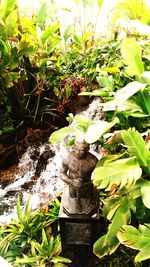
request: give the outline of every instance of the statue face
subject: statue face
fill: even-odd
[[[84,155],[85,156],[88,150],[89,149],[83,149],[85,150],[77,148],[75,150],[75,156],[80,159],[81,157],[82,159]]]

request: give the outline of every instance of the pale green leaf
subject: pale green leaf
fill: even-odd
[[[44,43],[45,43],[48,38],[53,34],[60,28],[60,24],[55,24],[51,26],[46,29],[43,33],[41,37],[41,42]]]
[[[29,34],[31,34],[36,40],[37,38],[37,33],[36,28],[30,20],[24,17],[22,17],[21,20],[22,25],[27,29]]]
[[[29,34],[24,34],[21,39],[18,46],[18,50],[20,55],[30,55],[35,53],[35,45],[31,38]]]
[[[5,22],[5,20],[10,13],[14,11],[12,10],[14,10],[17,3],[16,0],[4,0],[0,1],[0,18],[4,20]]]
[[[144,71],[141,76],[142,81],[145,83],[150,84],[150,71]]]
[[[17,15],[17,11],[15,10],[9,14],[6,19],[5,24],[5,29],[8,37],[12,37],[14,34],[14,37],[17,33],[18,28],[17,19],[18,21]]]
[[[96,241],[94,245],[94,252],[99,258],[103,258],[101,257],[112,254],[117,248],[119,244],[119,241],[117,237],[117,233],[122,226],[122,225],[127,224],[130,220],[130,211],[127,200],[124,200],[122,204],[119,206],[114,215],[111,223],[109,226],[107,234],[106,234]]]
[[[133,114],[138,111],[139,113],[143,113],[143,111],[141,107],[134,101],[129,99],[130,100],[128,100],[124,102],[120,105],[118,105],[117,110],[118,111],[120,112],[125,111],[132,111],[132,115]]]
[[[150,228],[145,225],[140,226],[138,231],[135,227],[131,226],[128,226],[124,225],[121,230],[120,229],[117,235],[117,236],[120,242],[126,246],[140,251],[135,258],[135,262],[139,262],[150,258]]]
[[[98,90],[94,90],[91,92],[85,92],[79,93],[79,95],[86,96],[109,96],[109,93],[108,92],[103,90],[104,89],[100,89]]]
[[[97,4],[99,8],[101,8],[104,2],[104,0],[97,0]]]
[[[143,185],[141,187],[141,194],[144,205],[149,209],[150,209],[150,181],[146,181],[146,179],[143,183]]]
[[[92,120],[90,120],[87,116],[83,115],[76,115],[74,119],[74,120],[77,124],[77,125],[81,127],[86,131],[91,124],[92,124]]]
[[[147,148],[145,143],[140,133],[133,128],[132,128],[128,130],[125,130],[121,131],[121,135],[123,140],[125,144],[128,148],[128,150],[131,156],[136,156],[137,159],[141,167],[142,166],[146,166],[148,171],[148,159],[150,156],[150,152]]]
[[[89,126],[85,135],[85,141],[88,143],[94,143],[96,141],[105,133],[117,123],[119,122],[118,118],[115,118],[112,122],[102,121],[97,121],[93,122],[93,124]]]
[[[145,88],[146,86],[147,85],[136,81],[134,81],[130,83],[126,85],[126,86],[116,92],[118,93],[115,94],[115,98],[111,101],[109,101],[105,103],[100,103],[100,105],[104,107],[104,110],[115,110],[117,106],[119,106],[136,93],[141,90]]]
[[[142,61],[142,50],[139,44],[134,40],[129,38],[125,38],[122,43],[121,50],[121,54],[123,58],[125,64],[128,65],[127,72],[132,76],[136,75],[140,77],[141,75],[144,71],[144,65]]]
[[[105,71],[111,73],[120,73],[120,69],[117,67],[107,67],[103,69]]]
[[[46,17],[47,8],[47,4],[44,2],[41,7],[38,13],[37,18],[37,23],[41,30],[44,30]]]
[[[66,41],[72,33],[73,31],[73,26],[71,23],[65,30],[63,34],[64,40]]]
[[[68,126],[69,127],[65,127],[58,130],[52,133],[49,139],[50,142],[55,143],[61,142],[66,136],[71,135],[75,136],[82,135],[83,135],[83,130],[81,128]]]
[[[51,262],[56,263],[61,263],[59,262],[67,263],[71,263],[71,260],[68,259],[60,256],[55,256],[57,257],[52,257]],[[58,266],[59,266],[59,265],[58,264]]]
[[[141,177],[142,171],[137,161],[136,157],[129,157],[131,158],[121,159],[108,163],[104,163],[104,165],[99,167],[96,167],[92,174],[93,183],[99,188],[102,189],[102,188],[106,188],[106,190],[110,190],[112,186],[112,185],[117,184],[120,188],[120,189],[124,186],[130,187],[131,185],[136,183],[137,180]]]

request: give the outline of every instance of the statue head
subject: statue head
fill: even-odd
[[[89,149],[89,144],[87,143],[83,140],[77,140],[74,146],[74,151],[75,155],[79,158],[81,158],[85,156]]]

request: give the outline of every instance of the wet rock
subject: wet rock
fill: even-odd
[[[32,176],[31,180],[32,179],[33,180],[25,182],[22,186],[21,184],[21,188],[26,189],[24,190],[29,190],[27,189],[32,188],[35,183],[36,183],[37,177],[36,175]]]
[[[14,196],[18,193],[17,190],[10,190],[12,191],[8,191],[5,195],[5,197],[9,197]]]
[[[49,147],[46,147],[45,151],[41,154],[38,160],[35,173],[36,176],[40,176],[41,172],[46,169],[46,165],[47,165],[49,159],[55,155],[55,154],[51,149],[50,151]]]
[[[2,188],[2,189],[6,187],[8,185],[14,182],[16,178],[16,176],[15,176],[18,172],[18,167],[15,165],[11,166],[8,170],[4,170],[0,172],[0,184]]]
[[[35,149],[30,156],[31,159],[33,160],[37,160],[39,156],[40,152],[36,149]]]

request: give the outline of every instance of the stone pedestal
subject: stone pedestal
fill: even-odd
[[[98,208],[96,212],[91,216],[87,215],[70,215],[68,216],[65,212],[64,214],[62,203],[61,205],[60,211],[59,215],[60,229],[62,244],[63,250],[66,246],[71,245],[85,245],[92,246],[94,242],[98,239],[99,233],[99,212]]]

